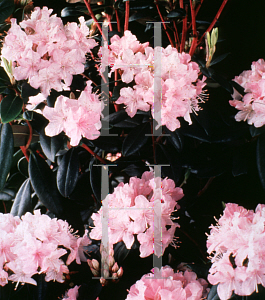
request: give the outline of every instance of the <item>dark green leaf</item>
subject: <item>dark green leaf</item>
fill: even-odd
[[[22,109],[23,103],[23,102],[22,98],[18,97],[19,96],[14,97],[11,95],[6,95],[8,96],[4,97],[2,101],[1,100],[0,112],[2,123],[7,123],[13,121],[20,113]]]
[[[257,161],[257,166],[259,174],[260,179],[263,187],[265,190],[265,134],[263,134],[259,136],[257,143],[257,147],[256,149],[257,153],[256,157]]]
[[[52,136],[54,137],[49,137],[45,135],[44,130],[41,130],[40,133],[39,138],[40,140],[40,144],[43,151],[46,156],[50,161],[55,162],[56,153],[60,150],[63,144],[63,139],[62,135]]]
[[[80,16],[84,14],[85,13],[87,13],[87,9],[85,7],[83,8],[79,6],[78,8],[76,7],[66,7],[63,9],[62,9],[61,13],[61,17],[78,16]]]
[[[208,70],[212,79],[216,82],[218,83],[232,95],[233,93],[233,87],[231,83],[231,82],[221,75],[217,73],[212,69],[208,68]]]
[[[101,166],[94,166],[93,164],[95,160],[96,159],[92,159],[90,163],[90,183],[93,193],[96,198],[98,204],[98,208],[100,207],[101,203]]]
[[[170,12],[169,14],[168,12],[167,18],[184,18],[186,15],[186,11],[184,9],[178,8],[180,9],[175,9],[175,10]]]
[[[124,140],[122,147],[122,152],[124,156],[128,156],[133,154],[142,148],[147,141],[149,136],[147,135],[151,133],[150,127],[150,123],[146,123],[137,126],[128,134]]]
[[[27,212],[31,212],[32,210],[31,191],[31,187],[29,178],[27,178],[21,186],[17,194],[11,209],[11,212],[10,212],[13,216],[17,216],[21,217],[23,215]]]
[[[234,89],[237,90],[238,93],[243,97],[246,93],[245,94],[245,89],[240,85],[236,82],[232,80],[231,83]]]
[[[92,141],[93,144],[100,149],[105,150],[110,152],[115,153],[121,150],[121,140],[119,137],[111,136],[99,136],[98,138]]]
[[[15,5],[13,0],[0,0],[0,23],[4,22],[13,12],[15,8]]]
[[[164,129],[166,134],[168,134],[167,138],[178,151],[181,152],[183,148],[183,138],[179,132],[180,131],[176,130],[173,132],[168,129],[165,127]]]
[[[26,82],[23,82],[21,88],[21,97],[23,98],[27,98],[31,96],[36,96],[39,92],[40,94],[40,89],[36,89],[34,88]]]
[[[5,184],[7,176],[10,170],[12,162],[13,155],[14,141],[12,129],[10,125],[8,124],[1,124],[0,127],[0,171],[1,169],[0,176],[0,190],[2,190]]]
[[[265,132],[265,126],[260,127],[258,128],[253,125],[250,125],[249,128],[250,133],[252,137],[255,137]]]
[[[220,62],[226,58],[230,53],[226,53],[224,54],[223,54],[215,58],[211,61],[210,66],[211,66]]]
[[[4,82],[6,82],[10,84],[10,80],[8,76],[3,67],[0,66],[0,79]]]
[[[37,155],[31,153],[29,161],[29,174],[32,186],[38,197],[44,206],[53,213],[59,217],[63,212],[62,197],[59,192],[56,185],[56,179],[52,171],[44,160]]]
[[[32,121],[33,117],[33,111],[28,111],[28,110],[24,112],[23,113],[23,119],[30,121]]]
[[[26,177],[28,177],[28,162],[26,158],[26,157],[23,156],[18,162],[18,165],[17,166],[20,173]]]
[[[124,120],[128,115],[125,111],[126,110],[121,110],[119,111],[118,111],[107,116],[102,119],[103,122],[107,122],[112,125]]]
[[[215,286],[212,286],[208,295],[207,300],[220,300],[219,296],[218,298],[217,289],[217,285],[213,285]]]
[[[1,200],[4,201],[9,201],[13,199],[14,199],[15,195],[16,197],[16,192],[12,189],[5,188],[1,190],[0,193],[0,202]]]
[[[68,197],[73,191],[76,185],[78,178],[79,166],[79,162],[78,157],[77,148],[71,148],[63,157],[60,163],[57,173],[57,186],[59,191],[64,197]]]

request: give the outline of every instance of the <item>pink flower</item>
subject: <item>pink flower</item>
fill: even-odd
[[[76,300],[79,294],[78,293],[78,288],[79,290],[80,286],[75,286],[75,287],[68,290],[65,296],[62,300],[67,300],[65,299],[72,300]]]

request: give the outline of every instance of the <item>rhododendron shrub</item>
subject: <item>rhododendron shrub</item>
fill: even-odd
[[[165,266],[160,270],[157,268],[152,270],[152,273],[147,274],[143,275],[141,279],[136,282],[130,289],[126,300],[150,300],[156,299],[167,300],[167,299],[174,300],[182,300],[191,299],[198,300],[203,299],[207,296],[208,292],[208,284],[206,280],[202,279],[197,279],[197,274],[188,269],[184,272],[175,272],[170,266]],[[154,276],[159,276],[157,278]]]
[[[225,300],[230,298],[233,291],[238,295],[251,295],[254,291],[258,291],[258,284],[265,286],[265,272],[263,260],[263,247],[265,235],[264,224],[265,226],[265,205],[259,204],[256,208],[255,212],[252,210],[248,210],[241,206],[231,203],[227,203],[223,213],[216,226],[210,226],[211,230],[207,240],[208,253],[213,255],[211,258],[212,264],[208,278],[209,282],[214,285],[219,283],[217,290],[221,300]]]
[[[139,1],[92,1],[84,0],[54,1],[50,7],[40,7],[40,1],[0,0],[0,171],[0,299],[27,300],[46,299],[110,300],[139,299],[199,299],[216,300],[220,298],[264,297],[263,242],[263,204],[252,210],[263,199],[265,187],[265,140],[263,117],[263,93],[264,61],[253,62],[252,71],[246,71],[232,81],[228,80],[243,71],[245,56],[247,65],[265,53],[252,57],[247,54],[248,45],[257,45],[256,41],[244,40],[244,52],[240,35],[231,26],[231,33],[223,26],[222,11],[235,5],[234,11],[243,10],[249,14],[255,4],[255,17],[263,11],[255,2],[240,6],[234,1],[151,0]],[[249,209],[229,204],[217,227],[212,227],[207,243],[205,233],[213,221],[223,210],[223,203],[235,202]],[[247,38],[247,32],[257,33],[259,26],[253,27],[256,22],[237,22],[239,14],[226,18],[225,25],[232,20],[243,26],[247,23],[252,29],[241,30]],[[254,125],[236,121],[243,119]],[[232,54],[222,62],[227,55],[224,50]],[[263,48],[260,42],[256,50]],[[223,38],[229,42],[219,43]],[[233,51],[238,44],[238,53]],[[236,61],[241,64],[236,70]],[[207,277],[212,287],[206,284]]]
[[[170,179],[166,179],[162,180],[158,177],[154,177],[153,172],[145,172],[140,179],[132,176],[128,184],[121,183],[115,188],[113,193],[108,195],[102,202],[104,207],[104,201],[108,201],[108,216],[109,220],[108,229],[108,233],[109,243],[112,245],[117,243],[123,241],[128,249],[131,249],[135,239],[135,234],[140,244],[140,257],[146,257],[154,253],[159,257],[164,253],[166,247],[173,242],[175,230],[178,224],[173,222],[170,217],[174,210],[180,206],[176,202],[184,196],[181,188],[175,187],[175,183]],[[95,227],[90,231],[90,238],[97,240],[102,239],[102,219],[103,209],[101,208],[98,212],[92,215]],[[154,232],[158,226],[160,218],[161,219],[162,239],[162,254],[161,252],[159,242],[154,244]],[[161,188],[156,188],[156,181],[161,180]],[[162,198],[157,196],[157,189],[161,190]],[[157,208],[161,203],[161,213]]]

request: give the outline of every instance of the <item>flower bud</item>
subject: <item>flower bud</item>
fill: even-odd
[[[92,259],[92,265],[95,270],[99,270],[100,269],[99,264],[99,263],[96,259]]]
[[[100,282],[102,286],[105,286],[107,284],[107,280],[103,278],[100,278]]]
[[[109,266],[110,271],[112,267],[113,267],[115,263],[114,257],[110,255],[109,256],[109,263],[108,261],[109,265]]]
[[[119,269],[119,267],[117,263],[116,261],[112,268],[111,271],[112,269],[112,273],[116,273]]]
[[[105,269],[104,268],[103,273],[104,279],[109,277],[109,270]]]
[[[123,274],[123,269],[121,266],[117,272],[118,279],[119,278],[121,278]]]

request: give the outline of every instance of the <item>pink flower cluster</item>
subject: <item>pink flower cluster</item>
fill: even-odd
[[[46,106],[43,111],[44,117],[48,119],[49,123],[45,129],[46,136],[53,136],[57,135],[61,132],[64,131],[69,138],[70,136],[72,146],[77,146],[79,143],[82,137],[92,140],[96,139],[100,134],[99,130],[101,127],[101,120],[100,122],[101,112],[104,107],[103,101],[100,101],[98,95],[92,93],[91,81],[88,81],[85,89],[81,93],[77,101],[61,95],[56,100],[54,108]]]
[[[154,178],[154,172],[144,172],[141,178],[131,177],[129,183],[121,183],[115,188],[113,193],[108,195],[102,202],[103,205],[98,212],[91,215],[95,226],[90,233],[90,238],[97,240],[102,239],[102,226],[103,210],[107,202],[108,220],[108,237],[110,245],[123,241],[128,249],[131,249],[134,242],[134,235],[137,235],[137,238],[140,243],[140,257],[146,257],[154,253],[158,256],[161,256],[168,245],[173,242],[175,230],[179,225],[173,222],[170,217],[175,208],[179,208],[176,202],[184,196],[181,188],[175,187],[174,181],[170,179],[162,179],[158,177]],[[161,233],[159,241],[154,238],[154,233],[162,231],[162,254],[161,251]]]
[[[256,208],[255,212],[244,208],[235,204],[227,203],[223,215],[219,220],[217,226],[210,226],[211,230],[207,242],[208,253],[213,254],[212,259],[212,266],[209,271],[208,280],[211,284],[215,285],[219,283],[217,290],[219,296],[221,300],[225,300],[230,298],[233,290],[237,295],[249,295],[258,290],[257,285],[261,284],[265,287],[265,265],[264,260],[265,226],[265,205],[259,204]]]
[[[2,51],[2,57],[13,62],[13,74],[16,80],[21,80],[28,79],[29,84],[36,89],[40,88],[43,95],[47,97],[52,89],[59,91],[71,85],[73,75],[82,73],[84,70],[84,64],[86,60],[86,54],[98,44],[92,39],[88,39],[89,29],[85,23],[84,17],[79,17],[80,26],[73,22],[64,26],[62,20],[55,15],[50,16],[53,9],[35,7],[30,19],[22,21],[17,26],[16,19],[11,19],[11,26],[4,40]]]
[[[79,264],[83,261],[87,260],[83,252],[83,247],[91,243],[86,231],[83,237],[79,238],[73,234],[73,229],[69,230],[69,225],[66,221],[53,219],[46,215],[41,215],[40,210],[36,210],[33,215],[27,212],[21,219],[10,214],[0,214],[0,285],[3,286],[7,284],[8,280],[16,282],[26,283],[37,285],[36,281],[32,277],[34,274],[46,273],[45,279],[47,282],[51,280],[60,282],[64,282],[64,274],[69,272],[67,265],[75,260]],[[65,265],[61,257],[70,252]]]
[[[254,124],[255,127],[262,127],[265,123],[265,62],[262,58],[257,61],[252,63],[251,70],[245,71],[240,74],[240,75],[235,77],[234,81],[241,85],[243,87],[246,94],[242,97],[235,89],[233,96],[232,96],[234,100],[229,101],[230,105],[234,107],[239,110],[235,117],[236,121],[246,121],[250,124]]]
[[[184,273],[180,272],[174,273],[174,270],[170,266],[162,267],[161,271],[157,268],[153,269],[151,273],[145,275],[132,286],[126,299],[127,300],[153,300],[157,299],[164,300],[196,300],[205,299],[207,295],[208,291],[207,287],[208,285],[207,281],[203,279],[197,279],[197,276],[194,272],[186,270]]]
[[[111,43],[108,48],[101,47],[100,52],[102,59],[102,70],[108,64],[112,66],[110,74],[116,70],[120,70],[122,81],[126,83],[135,82],[134,88],[128,87],[120,89],[120,96],[116,102],[118,104],[124,104],[126,107],[126,111],[130,117],[134,116],[138,110],[149,111],[152,107],[152,114],[159,124],[164,125],[172,131],[180,127],[179,117],[183,117],[191,125],[190,113],[200,110],[199,103],[203,101],[202,89],[205,85],[206,76],[201,80],[197,79],[200,71],[198,64],[191,61],[190,55],[186,53],[178,53],[177,49],[168,46],[167,48],[155,47],[155,49],[148,47],[148,43],[140,44],[136,37],[129,31],[125,31],[123,38],[116,35],[111,38]],[[156,86],[161,86],[161,89],[156,90]]]

